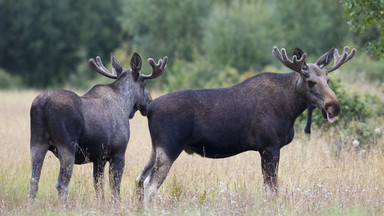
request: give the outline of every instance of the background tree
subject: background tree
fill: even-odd
[[[103,56],[119,45],[119,31],[120,27],[114,16],[119,8],[118,0],[110,1],[73,0],[63,1],[46,0],[36,1],[20,0],[16,1],[10,0],[0,1],[0,48],[1,52],[0,61],[0,66],[8,71],[13,75],[19,75],[27,86],[44,87],[61,85],[68,79],[68,75],[76,72],[76,68],[79,61],[86,61],[90,55],[89,52],[93,55],[99,55]]]
[[[204,26],[204,33],[203,48],[205,56],[212,63],[218,65],[226,65],[237,69],[243,73],[251,68],[258,70],[269,64],[273,63],[274,60],[270,54],[273,46],[284,38],[278,31],[281,24],[274,19],[273,6],[267,2],[261,1],[233,1],[232,3],[215,5],[212,12]]]
[[[3,71],[0,75],[0,79],[18,76],[27,87],[51,88],[65,85],[81,88],[89,87],[89,80],[97,78],[95,73],[91,72],[88,62],[89,58],[98,55],[105,59],[109,59],[109,52],[117,53],[124,63],[124,52],[139,51],[143,57],[160,58],[164,55],[168,55],[170,61],[165,75],[153,85],[157,88],[172,90],[187,88],[217,87],[230,85],[257,72],[267,70],[272,72],[279,70],[269,66],[281,67],[270,52],[274,44],[285,48],[290,52],[297,46],[309,54],[309,58],[316,58],[331,47],[340,48],[346,44],[355,43],[359,46],[371,41],[370,50],[378,55],[383,53],[383,12],[382,0],[366,1],[345,0],[344,5],[348,14],[353,18],[350,24],[355,25],[361,21],[365,24],[358,28],[364,29],[364,35],[350,32],[344,15],[343,4],[333,0],[316,1],[272,0],[268,1],[260,0],[181,0],[69,0],[65,1],[43,0],[38,1],[22,0],[0,0],[0,67]],[[379,71],[380,65],[371,71]],[[223,78],[217,80],[218,74]]]
[[[327,50],[333,47],[342,47],[344,42],[349,34],[348,26],[342,15],[343,13],[343,6],[334,0],[312,1],[301,1],[289,0],[287,1],[272,1],[276,6],[276,11],[275,15],[277,19],[281,24],[281,28],[279,32],[283,35],[283,43],[281,46],[286,47],[289,52],[296,47],[299,47],[309,54],[309,57],[318,56],[322,54]]]
[[[200,49],[202,37],[202,25],[205,19],[209,14],[212,2],[211,0],[185,0],[181,1],[177,0],[131,0],[124,3],[121,19],[121,24],[126,36],[133,47],[140,50],[144,55],[149,55],[154,58],[159,58],[165,54],[170,58],[171,63],[176,57],[182,59],[189,60],[193,60],[193,53]]]
[[[352,28],[352,29],[361,33],[365,33],[362,37],[365,44],[369,53],[373,56],[380,59],[384,57],[384,0],[363,0],[359,1],[351,0],[345,0],[344,5],[345,13],[349,20],[348,23]]]

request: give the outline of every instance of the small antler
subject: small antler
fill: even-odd
[[[333,54],[334,58],[334,65],[331,67],[326,69],[326,72],[329,73],[337,69],[342,65],[348,61],[355,55],[357,49],[353,48],[350,54],[348,56],[349,48],[348,46],[345,46],[343,50],[343,54],[341,55],[338,54],[338,50],[336,49],[335,49]]]
[[[100,57],[98,55],[96,58],[96,63],[95,60],[93,58],[89,59],[89,62],[94,69],[101,74],[109,78],[116,79],[117,79],[117,75],[113,74],[106,69],[104,65],[103,65]]]
[[[275,45],[272,52],[275,56],[278,59],[287,67],[293,70],[294,71],[301,73],[303,73],[302,69],[305,64],[305,60],[307,55],[306,53],[303,54],[299,60],[298,60],[296,55],[293,56],[292,61],[289,59],[284,48],[281,49],[281,53],[279,50]]]
[[[163,59],[159,59],[158,63],[156,64],[155,65],[155,61],[151,58],[148,59],[148,63],[151,65],[152,71],[150,75],[139,75],[144,79],[152,79],[156,78],[160,76],[165,72],[166,66],[166,65],[168,58],[166,55]]]

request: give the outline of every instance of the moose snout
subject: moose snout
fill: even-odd
[[[335,104],[334,104],[330,106],[325,106],[328,107],[327,111],[331,117],[335,117],[340,115],[342,112],[341,108],[339,103]]]
[[[323,113],[323,117],[327,119],[330,123],[334,122],[334,117],[339,116],[342,112],[339,101],[337,99],[335,100],[334,100],[326,102],[324,108]]]

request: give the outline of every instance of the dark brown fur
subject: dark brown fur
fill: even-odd
[[[152,67],[152,76],[140,75],[141,63],[141,58],[136,52],[131,59],[131,69],[123,69],[116,59],[112,56],[112,64],[115,74],[109,73],[103,66],[99,57],[97,59],[98,65],[92,58],[89,63],[100,73],[117,81],[107,85],[96,85],[83,96],[79,96],[73,92],[65,90],[50,90],[43,92],[35,98],[30,109],[31,128],[31,138],[30,143],[32,167],[32,175],[30,181],[29,196],[32,203],[36,195],[44,158],[48,150],[52,151],[60,160],[60,170],[56,187],[62,201],[66,204],[68,193],[68,185],[70,181],[74,164],[93,163],[93,170],[94,184],[98,198],[104,199],[104,168],[107,162],[110,162],[109,179],[113,197],[119,200],[121,178],[123,173],[125,153],[130,135],[129,119],[133,117],[136,111],[140,109],[141,115],[146,115],[148,103],[152,100],[145,87],[145,79],[154,78],[162,73],[165,68],[166,60],[158,65],[154,65],[153,60],[149,60]]]
[[[306,64],[304,60],[307,55],[298,49],[292,62],[279,58],[288,67],[297,71],[282,74],[272,73],[261,73],[231,87],[219,89],[186,90],[170,93],[156,99],[148,106],[148,121],[152,142],[152,152],[148,163],[141,174],[137,179],[139,200],[148,204],[165,179],[173,163],[184,149],[187,153],[196,153],[204,157],[213,158],[226,158],[248,150],[258,151],[261,156],[262,170],[264,177],[264,182],[274,191],[278,191],[277,172],[280,153],[280,149],[291,142],[294,136],[294,123],[296,118],[311,104],[319,108],[325,118],[331,121],[334,117],[341,114],[341,109],[335,93],[328,87],[327,72],[320,67],[326,65],[333,59],[328,57],[334,55],[334,49],[331,49],[314,64]],[[278,56],[275,47],[274,54]]]

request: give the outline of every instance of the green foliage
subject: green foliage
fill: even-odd
[[[201,49],[195,49],[184,55],[177,55],[176,60],[169,65],[165,84],[161,85],[163,90],[169,91],[186,88],[216,87],[229,86],[226,84],[234,84],[238,76],[243,77],[250,71],[260,71],[269,65],[275,65],[279,64],[270,52],[273,46],[286,47],[291,51],[295,47],[302,47],[312,58],[316,58],[323,54],[328,48],[341,45],[345,38],[344,36],[347,31],[347,25],[340,15],[342,11],[341,5],[336,2],[329,0],[325,2],[306,2],[248,1],[227,1],[215,2],[208,17],[205,10],[201,18],[206,17],[202,26],[203,32],[202,36],[196,37],[195,41],[203,41],[195,43]],[[165,18],[149,22],[147,17],[143,12],[141,17],[137,17],[133,20],[137,20],[134,25],[129,25],[133,19],[126,19],[126,25],[132,31],[143,32],[142,36],[138,33],[133,38],[132,42],[137,45],[136,40],[144,40],[148,44],[140,43],[144,47],[155,42],[161,50],[163,42],[161,38],[170,38],[163,35],[159,26],[167,25],[162,22]],[[166,43],[168,49],[174,49],[172,44],[176,42],[177,46],[182,46],[186,44],[174,41]],[[195,31],[194,25],[185,25],[190,31]],[[148,23],[155,23],[156,30],[152,30]],[[160,12],[147,8],[150,12],[145,13],[156,14]],[[187,14],[182,13],[179,17],[182,21]],[[127,11],[131,12],[135,5],[131,5]],[[161,10],[162,6],[158,6],[155,10]],[[150,40],[145,37],[152,35]],[[177,30],[177,24],[172,24]],[[280,32],[290,32],[284,35]],[[220,76],[230,76],[225,79]],[[166,35],[171,34],[167,30]],[[234,68],[237,72],[231,72]],[[135,12],[129,15],[134,16]],[[138,4],[148,4],[144,2]],[[152,52],[157,53],[154,49]]]
[[[186,0],[182,1],[176,0],[132,0],[130,1],[125,1],[121,18],[122,27],[131,43],[141,52],[145,55],[149,55],[154,58],[160,58],[166,55],[172,60],[177,57],[187,60],[192,60],[192,56],[195,50],[200,48],[202,37],[202,25],[204,18],[208,15],[211,5],[211,0]]]
[[[273,63],[274,59],[271,54],[272,46],[277,44],[282,38],[278,31],[280,22],[276,22],[274,18],[275,15],[270,7],[269,3],[261,1],[234,1],[228,5],[217,4],[214,8],[204,27],[204,36],[203,47],[206,58],[215,65],[226,65],[237,69],[242,72],[251,68],[260,69],[269,64]]]
[[[0,61],[0,66],[4,68],[11,73],[22,77],[25,84],[29,86],[42,87],[62,85],[68,78],[68,75],[75,72],[77,64],[81,61],[81,50],[86,50],[86,55],[104,55],[119,45],[119,40],[118,36],[120,27],[114,16],[119,10],[118,0],[110,1],[73,0],[63,1],[44,0],[38,1],[19,0],[19,1],[4,0],[0,2],[0,25],[1,39],[0,48],[1,52]]]
[[[201,58],[191,63],[183,60],[177,59],[175,61],[172,68],[168,69],[166,75],[166,82],[161,89],[168,92],[177,90],[199,88],[213,88],[226,87],[230,86],[239,82],[239,75],[237,70],[228,66],[224,66],[218,67],[212,64],[205,58]]]
[[[384,64],[383,64],[380,62],[371,62],[371,63],[368,67],[368,65],[361,70],[364,71],[365,69],[365,73],[366,77],[372,81],[378,81],[382,83],[384,82],[384,72],[383,74],[384,68]]]
[[[0,68],[0,89],[13,89],[20,88],[22,87],[21,80],[19,77],[9,75],[6,71]]]
[[[198,202],[198,206],[201,207],[206,199],[207,199],[207,194],[206,190],[199,191],[199,190],[195,193],[198,195],[196,195]]]
[[[336,129],[338,136],[335,137],[339,139],[339,142],[347,146],[347,147],[360,148],[366,149],[371,147],[372,145],[376,145],[378,140],[382,136],[382,132],[380,128],[376,123],[367,122],[351,121],[348,126],[344,126],[344,128],[338,128]]]
[[[364,121],[372,117],[378,113],[374,113],[374,106],[379,105],[375,103],[382,103],[378,97],[370,94],[353,91],[347,91],[342,88],[341,84],[341,80],[333,78],[330,79],[333,79],[330,86],[338,97],[343,111],[343,116],[342,114],[341,120],[349,122],[350,121]]]
[[[343,10],[342,6],[336,1],[332,0],[314,1],[273,1],[277,6],[276,17],[282,25],[279,32],[283,32],[283,46],[292,51],[295,47],[299,47],[307,53],[308,53],[310,58],[317,57],[321,55],[327,50],[333,47],[340,47],[344,45],[343,43],[348,32],[348,26],[342,16]]]
[[[99,73],[92,69],[85,55],[87,55],[86,54],[85,50],[82,50],[81,54],[78,56],[81,56],[79,63],[76,66],[75,70],[76,72],[70,74],[66,83],[69,89],[88,90],[93,86],[97,84],[112,83],[114,80],[101,75]],[[104,65],[108,68],[110,68],[109,58],[106,58],[102,59]],[[95,56],[92,57],[95,58]]]
[[[185,190],[186,191],[184,186],[183,183],[178,180],[178,176],[177,178],[175,175],[172,177],[172,181],[170,189],[170,193],[173,199],[176,201],[180,200],[185,194]]]
[[[87,64],[89,57],[101,56],[104,61],[109,58],[109,53],[125,44],[127,52],[138,51],[141,55],[158,59],[165,55],[169,56],[167,79],[159,78],[154,83],[157,88],[165,86],[167,91],[184,88],[191,88],[225,86],[234,82],[238,74],[242,77],[269,66],[281,66],[273,56],[271,50],[273,46],[284,47],[290,52],[296,47],[300,47],[308,54],[312,61],[331,47],[342,47],[346,41],[356,41],[360,44],[382,38],[382,19],[376,20],[376,11],[369,8],[378,4],[379,0],[359,2],[348,0],[344,4],[345,8],[352,1],[351,13],[356,21],[369,10],[372,14],[363,27],[369,34],[359,35],[348,32],[348,25],[343,17],[344,11],[340,2],[332,0],[317,1],[271,0],[230,1],[226,0],[131,0],[127,1],[119,0],[106,1],[98,0],[72,0],[64,1],[42,0],[37,2],[25,0],[1,0],[0,5],[0,67],[5,69],[7,73],[19,76],[27,87],[48,88],[66,85],[82,88],[88,86],[87,81],[94,79],[96,75]],[[184,64],[194,73],[186,75],[180,75],[186,69],[179,64]],[[381,65],[377,64],[371,71],[381,71]],[[200,76],[209,70],[208,79]],[[380,73],[376,72],[371,78],[381,77]],[[367,25],[375,27],[368,30]],[[216,81],[213,77],[220,77]],[[383,7],[380,1],[379,8]],[[178,64],[173,68],[174,63]]]
[[[348,71],[348,77],[354,77],[355,79],[362,78],[366,78],[373,82],[379,83],[383,83],[384,81],[384,65],[382,61],[378,61],[374,60],[368,56],[368,55],[363,52],[358,54],[358,58],[357,56],[347,64],[343,66],[343,70]]]
[[[360,30],[362,34],[367,29],[369,29],[368,33],[372,32],[372,26],[374,26],[374,30],[376,30],[376,36],[371,37],[369,41],[366,42],[367,49],[370,54],[379,59],[384,57],[384,1],[380,0],[365,0],[361,1],[351,0],[344,0],[344,7],[345,13],[349,19],[348,24],[356,31]]]

